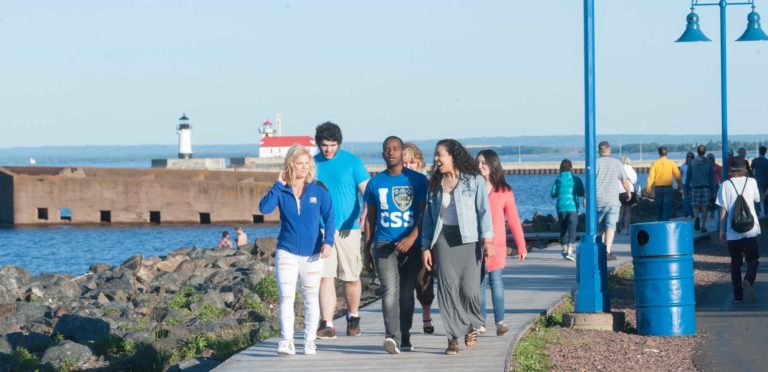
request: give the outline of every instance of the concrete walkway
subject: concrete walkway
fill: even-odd
[[[765,371],[768,360],[765,349],[768,338],[768,266],[763,262],[759,268],[754,289],[756,293],[756,302],[733,303],[732,287],[729,274],[724,275],[720,280],[709,287],[698,300],[697,315],[698,327],[700,331],[701,341],[697,346],[694,358],[694,362],[701,371],[723,371],[727,370],[752,371]],[[763,246],[760,253],[763,258],[768,254],[768,247]],[[745,264],[742,268],[742,276],[746,269]]]
[[[506,319],[511,331],[501,337],[496,337],[492,312],[489,308],[487,323],[490,327],[487,333],[479,338],[477,346],[471,350],[465,350],[461,339],[460,344],[461,350],[458,356],[447,356],[443,354],[447,341],[436,300],[432,316],[436,330],[434,335],[422,334],[421,314],[415,314],[412,341],[417,351],[391,355],[383,350],[384,329],[380,300],[360,310],[362,337],[347,337],[344,332],[346,325],[343,319],[333,322],[340,334],[336,340],[317,340],[318,354],[309,356],[301,354],[303,340],[297,339],[297,355],[290,357],[276,355],[278,338],[273,338],[251,347],[233,356],[214,370],[222,372],[264,370],[296,371],[301,370],[318,370],[349,371],[362,369],[373,370],[443,371],[503,371],[507,369],[515,343],[538,317],[557,304],[576,288],[576,263],[562,259],[559,246],[531,252],[524,263],[520,263],[513,257],[508,257],[508,265],[504,272]],[[620,234],[616,237],[613,251],[619,260],[609,262],[610,269],[631,261],[629,235]],[[487,297],[490,305],[490,289]]]

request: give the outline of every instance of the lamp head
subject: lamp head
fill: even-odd
[[[691,12],[687,15],[686,20],[687,24],[684,32],[675,42],[689,42],[712,41],[706,37],[700,29],[699,22],[699,16],[691,8]]]
[[[747,28],[740,38],[735,41],[764,41],[768,40],[768,36],[762,29],[760,23],[760,16],[753,7],[752,11],[748,15],[748,23]]]

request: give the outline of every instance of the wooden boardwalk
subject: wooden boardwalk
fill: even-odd
[[[288,357],[276,355],[278,339],[274,338],[253,346],[233,356],[214,370],[222,372],[247,371],[354,371],[361,370],[402,371],[507,371],[515,343],[538,317],[553,307],[576,288],[576,263],[561,258],[559,246],[531,252],[525,262],[521,264],[513,257],[508,257],[508,265],[504,272],[506,319],[511,331],[501,337],[495,336],[492,308],[488,309],[488,332],[480,337],[474,349],[466,350],[461,339],[459,356],[448,356],[443,353],[447,343],[436,300],[434,306],[432,316],[436,330],[434,335],[423,335],[420,308],[414,316],[412,342],[416,350],[392,356],[383,350],[384,328],[380,300],[360,310],[362,337],[346,337],[344,330],[346,326],[344,319],[336,320],[334,324],[339,334],[336,340],[317,340],[317,355],[302,355],[302,333],[298,331],[296,343],[297,355]],[[619,234],[616,238],[613,251],[619,259],[608,263],[611,268],[631,261],[629,235]],[[487,300],[490,307],[490,289],[487,294]]]

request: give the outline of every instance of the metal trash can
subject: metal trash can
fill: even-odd
[[[652,336],[691,336],[696,334],[695,302],[693,258],[693,229],[690,222],[655,222],[631,225],[631,250],[634,268],[636,314],[638,334]]]

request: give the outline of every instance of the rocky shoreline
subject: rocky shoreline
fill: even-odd
[[[263,238],[241,249],[219,249],[181,248],[161,257],[147,258],[140,255],[132,256],[120,265],[92,264],[88,272],[79,276],[43,273],[33,276],[23,268],[7,265],[0,268],[0,371],[39,370],[181,370],[191,366],[214,366],[231,355],[255,343],[275,335],[279,329],[277,314],[277,285],[274,275],[274,255],[276,239]],[[367,276],[363,282],[366,299],[374,298],[375,287]],[[302,326],[303,314],[300,301],[296,301],[298,326]],[[343,300],[336,306],[339,314],[343,313]]]

